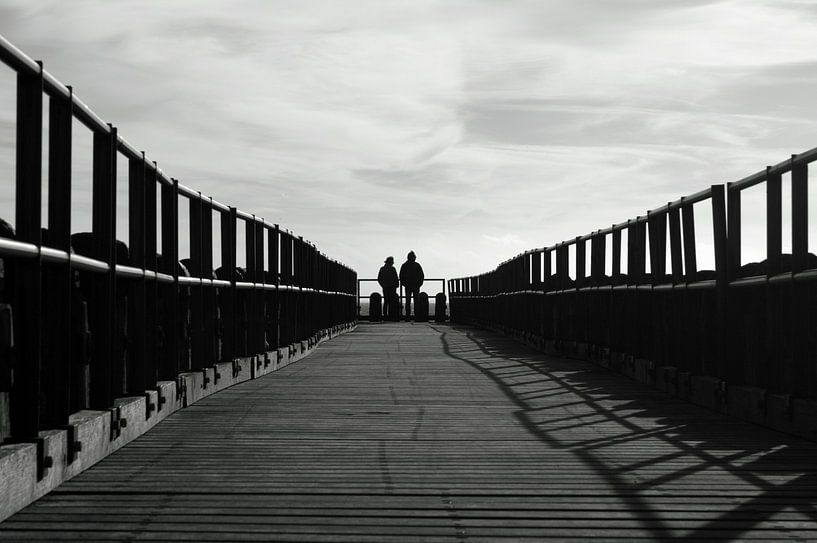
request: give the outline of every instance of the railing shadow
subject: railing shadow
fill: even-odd
[[[812,492],[817,482],[817,446],[809,442],[702,409],[586,362],[552,358],[491,332],[453,325],[449,327],[433,327],[439,334],[445,355],[470,365],[495,383],[518,408],[514,416],[527,431],[549,447],[569,450],[611,488],[620,501],[639,513],[640,524],[658,540],[679,538],[705,540],[716,534],[718,538],[735,539],[754,529],[769,529],[776,515],[786,510],[800,513],[813,530],[817,513]],[[656,496],[687,496],[690,502],[715,495],[723,503],[719,513],[690,518],[694,526],[682,532],[668,524],[661,503],[653,503]],[[573,411],[572,415],[548,419],[546,411],[553,409]],[[641,451],[636,461],[626,463],[636,449]],[[710,476],[706,490],[698,487]],[[450,328],[463,333],[448,335]]]

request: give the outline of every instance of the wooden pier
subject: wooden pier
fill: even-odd
[[[1,524],[1,540],[332,541],[643,540],[759,540],[808,541],[817,539],[817,444],[711,412],[652,389],[588,362],[549,357],[495,333],[454,325],[426,323],[366,324],[319,347],[311,356],[276,373],[233,386],[172,415],[138,439]]]

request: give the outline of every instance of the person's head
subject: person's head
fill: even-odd
[[[410,251],[407,256],[407,260],[412,262],[416,260],[416,256],[414,252],[415,251]]]
[[[394,263],[394,258],[391,256],[389,256],[385,259],[384,263],[387,265],[393,265]]]

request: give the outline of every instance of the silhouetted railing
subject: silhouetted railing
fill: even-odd
[[[429,315],[434,317],[438,321],[444,321],[447,315],[446,286],[446,278],[425,278],[421,294],[425,293],[425,297],[429,304]],[[382,317],[384,301],[380,293],[375,292],[371,295],[365,295],[361,288],[365,283],[379,283],[377,278],[358,278],[357,283],[357,293],[358,319],[372,319],[372,297],[376,306],[374,313],[376,321]],[[397,300],[401,316],[404,316],[406,295],[402,284],[398,290]],[[441,286],[439,291],[430,295],[426,292],[428,285],[437,283]],[[364,313],[364,299],[367,309]]]
[[[120,137],[116,128],[102,121],[65,86],[0,37],[0,59],[17,73],[16,225],[4,224],[0,237],[0,261],[4,266],[4,281],[0,293],[0,440],[37,440],[39,430],[67,425],[69,414],[84,408],[109,409],[118,396],[143,394],[161,380],[174,380],[180,372],[210,367],[217,362],[269,353],[294,342],[315,340],[335,327],[356,321],[356,272],[320,253],[314,245],[262,219],[206,197],[172,179]],[[72,120],[77,119],[93,133],[92,232],[71,233],[72,193]],[[128,160],[129,247],[116,239],[117,158]],[[43,96],[48,96],[48,196],[47,228],[42,229]],[[219,217],[221,266],[214,270],[213,221]],[[237,267],[238,229],[244,228],[246,266]],[[189,206],[189,231],[180,232],[179,205]],[[179,262],[179,235],[189,238],[190,256]]]
[[[634,359],[646,359],[649,372],[660,366],[671,366],[689,374],[714,376],[729,384],[751,385],[802,397],[817,396],[817,335],[813,332],[817,310],[817,258],[808,251],[808,164],[817,159],[815,148],[737,182],[712,187],[648,212],[643,216],[542,249],[534,249],[501,264],[493,272],[451,280],[449,286],[452,321],[483,324],[513,333],[560,354],[593,358],[610,365],[633,364]],[[762,262],[741,264],[741,194],[746,188],[761,184],[766,187],[766,258]],[[783,254],[783,213],[782,184],[784,174],[791,185],[791,254]],[[714,256],[707,271],[699,268],[702,235],[711,238]],[[695,222],[703,205],[711,208],[711,221],[703,229]]]

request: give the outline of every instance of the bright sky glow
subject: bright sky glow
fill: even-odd
[[[450,277],[486,271],[525,249],[549,245],[632,217],[713,184],[737,179],[817,145],[817,1],[690,1],[621,0],[485,1],[210,1],[138,2],[1,0],[0,33],[46,67],[170,175],[214,198],[278,223],[315,242],[322,251],[354,267],[362,277],[374,277],[385,256],[394,255],[398,265],[412,248],[429,276]],[[0,68],[0,214],[8,217],[13,205],[14,80],[9,69]],[[88,206],[77,203],[78,222],[87,219]],[[91,159],[82,158],[76,172],[86,172]]]

